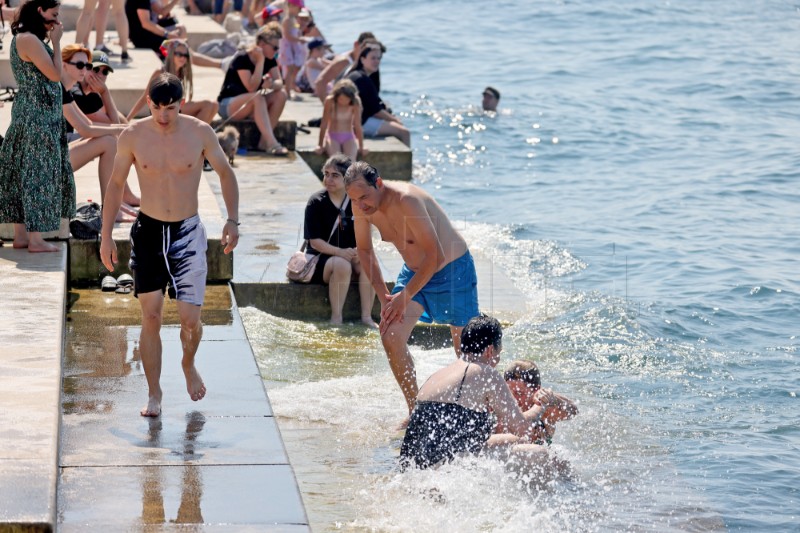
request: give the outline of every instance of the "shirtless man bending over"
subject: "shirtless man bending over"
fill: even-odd
[[[135,291],[142,309],[142,328],[140,336],[140,353],[149,390],[149,401],[139,414],[151,417],[160,416],[162,393],[160,385],[162,350],[160,334],[164,293],[168,285],[171,298],[176,298],[181,325],[182,365],[190,398],[196,402],[205,396],[206,389],[194,360],[202,336],[201,311],[205,290],[207,237],[198,215],[198,189],[205,157],[219,175],[222,193],[228,215],[221,241],[227,255],[238,243],[238,187],[234,173],[211,127],[192,117],[179,114],[183,99],[182,83],[175,75],[164,73],[153,78],[148,87],[147,103],[152,116],[130,126],[120,135],[112,176],[104,200],[101,248],[101,259],[107,270],[113,271],[118,258],[112,232],[131,164],[135,165],[141,191],[141,210],[131,229],[131,269],[134,273]]]
[[[353,205],[355,234],[359,259],[381,303],[380,335],[393,373],[405,397],[410,413],[413,409],[418,390],[414,365],[407,343],[412,330],[418,320],[449,324],[456,354],[460,353],[460,333],[469,320],[478,315],[477,279],[473,259],[463,238],[454,228],[441,207],[429,194],[419,187],[407,183],[383,181],[377,170],[366,162],[360,161],[350,166],[345,175],[345,186]],[[383,241],[393,243],[405,261],[390,295],[385,283],[371,241],[371,224],[377,228]]]

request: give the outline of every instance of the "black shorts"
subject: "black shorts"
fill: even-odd
[[[129,265],[134,274],[135,286],[135,295],[157,291],[165,292],[169,288],[169,297],[201,307],[204,299],[207,271],[206,255],[207,243],[206,231],[198,215],[178,222],[163,222],[152,218],[140,212],[131,229],[131,256]]]

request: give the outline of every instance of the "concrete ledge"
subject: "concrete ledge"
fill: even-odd
[[[102,264],[99,257],[99,240],[82,240],[71,238],[69,242],[69,278],[70,284],[80,286],[97,285],[108,272]],[[220,239],[208,239],[208,247],[206,254],[208,268],[207,283],[225,283],[233,278],[233,254],[224,255]],[[130,258],[130,240],[115,238],[118,254],[118,267],[115,271],[116,276],[124,272],[130,272],[127,266]]]
[[[257,150],[261,135],[254,120],[235,120],[226,124],[234,127],[240,132],[240,140],[239,147],[248,150]],[[297,123],[294,121],[287,121],[281,120],[275,128],[274,133],[278,141],[289,150],[296,150]],[[219,118],[212,121],[212,127],[216,129],[223,123],[223,119]]]
[[[31,254],[24,250],[14,250],[9,246],[0,248],[0,321],[4,326],[0,331],[0,425],[2,432],[0,439],[0,531],[27,532],[54,531],[56,516],[56,491],[59,439],[61,372],[64,337],[67,250],[65,244],[59,244],[61,251],[55,253]]]
[[[369,152],[363,159],[378,169],[379,173],[386,179],[408,181],[412,180],[412,152],[399,141],[393,138],[365,139],[365,146]],[[322,166],[328,156],[317,154],[314,150],[319,132],[318,128],[311,128],[312,135],[300,134],[304,137],[311,137],[315,139],[313,147],[309,147],[301,136],[298,140],[297,153],[307,164],[318,178],[322,180]]]

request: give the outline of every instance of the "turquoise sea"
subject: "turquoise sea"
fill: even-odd
[[[552,448],[572,463],[576,478],[540,490],[489,460],[466,460],[433,472],[398,474],[393,468],[400,437],[388,430],[402,416],[403,404],[377,339],[358,328],[335,330],[278,319],[251,309],[243,310],[300,482],[315,531],[800,531],[800,288],[798,284],[800,221],[800,4],[784,1],[510,0],[506,2],[353,0],[346,2],[308,2],[334,50],[346,51],[360,31],[371,30],[389,47],[381,66],[382,95],[412,130],[416,183],[429,190],[462,226],[469,241],[512,274],[532,311],[507,331],[506,358],[531,357],[539,361],[545,384],[579,401],[580,416],[561,425]],[[414,350],[421,380],[450,360],[450,350]],[[503,93],[497,117],[479,112],[481,90],[490,83]],[[309,339],[326,350],[302,348]]]

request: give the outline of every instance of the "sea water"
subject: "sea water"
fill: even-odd
[[[580,416],[560,424],[551,450],[571,463],[574,476],[541,488],[492,460],[466,459],[438,470],[400,474],[394,469],[401,436],[390,429],[403,417],[403,401],[376,336],[355,326],[336,329],[279,319],[251,309],[242,310],[288,445],[315,531],[800,531],[800,394],[798,265],[800,149],[800,5],[784,1],[538,1],[478,2],[454,0],[353,1],[310,3],[319,27],[338,52],[348,49],[360,31],[372,30],[388,47],[381,66],[382,96],[412,132],[415,182],[436,196],[473,246],[511,274],[531,311],[506,331],[503,361],[527,356],[539,362],[545,384],[579,402]],[[420,381],[453,359],[451,350],[413,349]],[[487,84],[503,93],[497,116],[480,113],[480,94]]]

